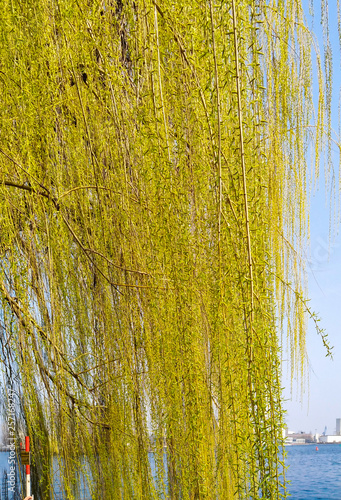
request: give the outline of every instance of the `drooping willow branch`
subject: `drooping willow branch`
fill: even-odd
[[[23,420],[34,440],[36,460],[46,485],[42,498],[48,497],[53,477],[52,450],[60,464],[61,480],[68,498],[77,500],[78,470],[91,469],[88,484],[92,499],[182,499],[286,498],[284,485],[280,363],[282,344],[278,324],[288,328],[287,342],[292,350],[292,368],[304,370],[306,308],[303,251],[307,231],[306,152],[311,136],[316,144],[317,164],[324,123],[328,123],[328,110],[320,96],[317,124],[312,123],[311,70],[311,37],[304,25],[300,3],[247,1],[207,2],[140,1],[84,2],[38,0],[34,7],[16,0],[0,3],[1,48],[0,163],[0,282],[3,361],[18,382]]]

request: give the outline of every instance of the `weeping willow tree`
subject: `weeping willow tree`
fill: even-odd
[[[306,303],[300,253],[306,237],[307,146],[313,133],[317,162],[330,109],[330,80],[326,99],[323,94],[323,70],[319,68],[320,95],[314,123],[312,94],[312,38],[304,23],[301,1],[281,0],[237,0],[203,2],[136,0],[4,0],[0,6],[1,42],[0,73],[1,96],[0,115],[0,280],[3,365],[5,385],[15,375],[22,417],[34,444],[33,451],[40,478],[40,498],[53,498],[53,453],[58,458],[63,487],[69,499],[76,498],[80,473],[86,478],[93,499],[179,499],[286,498],[283,455],[280,368],[281,330],[286,331],[294,372],[304,369]]]

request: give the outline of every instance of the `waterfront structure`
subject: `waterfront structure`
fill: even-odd
[[[336,421],[336,435],[341,435],[341,418],[337,418]]]
[[[311,434],[309,434],[301,432],[302,433],[292,433],[287,436],[285,440],[285,444],[291,444],[295,445],[302,444],[310,444],[315,442],[315,438],[316,437]]]
[[[334,443],[341,443],[341,435],[321,435],[318,442],[327,444]]]
[[[319,442],[322,443],[341,443],[341,418],[337,418],[336,421],[336,434],[334,435],[321,435],[319,438]]]
[[[336,418],[336,433],[333,435],[326,435],[326,426],[324,433],[321,435],[317,433],[313,434],[308,434],[303,432],[295,433],[290,431],[286,428],[283,429],[283,436],[285,440],[285,444],[290,445],[320,443],[330,444],[331,443],[341,443],[341,418]]]

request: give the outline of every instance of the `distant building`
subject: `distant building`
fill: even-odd
[[[288,436],[287,436],[285,440],[285,444],[293,444],[291,445],[302,444],[313,443],[315,442],[315,438],[312,434],[300,433],[293,433]]]
[[[341,418],[337,418],[336,421],[336,435],[341,435]]]
[[[328,435],[326,426],[322,435],[317,434],[308,434],[303,432],[295,433],[291,431],[286,427],[283,430],[283,437],[285,441],[285,444],[290,445],[308,444],[315,443],[341,443],[341,418],[336,418],[336,435]]]
[[[319,442],[322,443],[341,443],[341,418],[337,418],[336,421],[336,435],[324,435],[324,434],[319,437]]]
[[[341,443],[341,435],[321,435],[319,439],[319,442],[322,443]]]

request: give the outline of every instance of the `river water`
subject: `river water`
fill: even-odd
[[[286,461],[289,466],[286,475],[287,480],[292,481],[288,488],[293,500],[341,500],[341,445],[337,444],[326,444],[319,445],[316,451],[316,445],[295,445],[286,447],[287,455]]]
[[[333,444],[319,445],[316,451],[316,445],[299,445],[286,447],[287,455],[286,463],[289,467],[286,473],[286,477],[290,482],[288,489],[292,500],[341,500],[341,445]],[[4,494],[4,472],[8,467],[8,453],[4,452],[0,453],[0,500],[6,499],[10,500],[15,499],[10,494],[7,498]],[[64,500],[58,490],[58,485],[56,483],[54,500]],[[90,500],[90,498],[84,489],[80,493],[81,497],[77,500]]]

